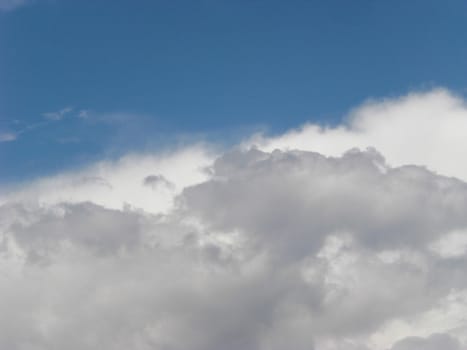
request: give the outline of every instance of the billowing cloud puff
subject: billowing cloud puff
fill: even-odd
[[[464,349],[467,344],[467,275],[467,184],[439,164],[426,167],[424,157],[410,161],[392,159],[389,164],[378,148],[358,149],[342,144],[343,153],[331,156],[322,150],[310,151],[293,143],[271,151],[264,145],[286,140],[290,134],[266,141],[257,148],[239,148],[216,154],[199,145],[161,155],[130,155],[118,161],[103,161],[88,168],[2,189],[0,199],[0,349],[23,350],[161,349],[166,350],[283,350],[373,350]],[[373,105],[373,118],[389,125],[386,108],[398,109],[422,99],[455,99],[446,92],[436,92]],[[333,142],[335,131],[319,131],[319,138]],[[423,152],[424,140],[413,139],[413,146]],[[451,159],[446,144],[440,149]],[[412,113],[405,116],[410,125]],[[463,166],[458,159],[460,173]]]
[[[111,209],[121,209],[126,206],[141,208],[152,213],[164,211],[169,209],[175,196],[187,186],[200,182],[207,178],[206,168],[212,161],[215,156],[213,152],[202,146],[194,145],[192,147],[155,155],[151,154],[129,154],[117,160],[104,160],[86,168],[67,172],[28,183],[18,185],[8,188],[0,189],[0,203],[20,201],[34,202],[46,205],[58,204],[62,202],[75,203],[89,201]]]
[[[444,89],[436,89],[428,92],[409,94],[403,97],[383,100],[369,101],[351,112],[344,124],[335,126],[323,126],[315,124],[307,124],[301,128],[276,137],[266,137],[259,135],[252,137],[245,145],[255,144],[263,150],[271,151],[275,149],[295,149],[315,151],[328,156],[337,156],[351,148],[356,147],[363,149],[373,147],[383,153],[389,164],[396,166],[407,164],[424,165],[430,169],[445,175],[454,176],[467,180],[467,164],[460,164],[459,159],[467,159],[467,105],[464,99]]]

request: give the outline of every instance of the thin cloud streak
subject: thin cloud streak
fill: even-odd
[[[54,121],[59,121],[66,117],[68,115],[73,111],[73,108],[71,107],[67,107],[55,112],[47,112],[42,114],[43,117],[49,120]]]

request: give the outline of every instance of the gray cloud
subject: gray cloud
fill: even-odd
[[[165,213],[153,213],[133,207],[111,209],[89,202],[40,203],[28,197],[12,198],[0,205],[0,348],[16,350],[31,349],[85,349],[248,350],[315,349],[319,350],[428,349],[460,349],[460,343],[448,329],[440,329],[447,335],[407,339],[394,343],[408,334],[392,334],[387,328],[391,322],[404,322],[413,326],[430,322],[425,313],[435,314],[437,305],[454,302],[451,292],[467,293],[465,271],[467,256],[463,253],[439,255],[430,246],[451,232],[467,231],[467,185],[462,181],[438,175],[420,167],[410,166],[390,168],[376,150],[351,150],[341,157],[326,157],[318,153],[294,151],[268,153],[253,149],[249,151],[232,151],[221,156],[212,165],[209,178],[182,191],[175,200],[175,206]],[[162,176],[152,175],[143,179],[143,184],[151,187],[165,181]],[[461,330],[464,325],[451,315],[449,327]],[[141,173],[136,171],[134,180],[141,188]],[[104,177],[85,179],[107,183]]]
[[[163,176],[161,175],[147,175],[143,180],[143,185],[154,189],[160,187],[160,186],[170,188],[168,189],[172,189],[174,188],[174,184],[172,183]]]
[[[341,158],[328,158],[316,153],[295,151],[289,152],[276,151],[271,154],[253,150],[245,153],[235,152],[218,159],[214,166],[212,180],[186,190],[184,196],[185,205],[214,229],[229,230],[242,230],[263,243],[297,256],[311,252],[319,248],[327,235],[340,231],[349,232],[362,244],[380,249],[386,248],[419,247],[448,230],[467,227],[467,217],[463,214],[467,204],[467,185],[455,179],[437,176],[421,167],[407,166],[392,169],[386,166],[381,155],[372,150],[367,152],[349,151]]]

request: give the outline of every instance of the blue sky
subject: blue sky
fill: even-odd
[[[467,55],[467,2],[458,0],[444,1],[419,0],[403,1],[358,0],[354,1],[240,1],[210,0],[106,1],[36,0],[3,10],[0,15],[0,132],[5,140],[13,134],[17,139],[0,143],[0,182],[37,176],[92,161],[98,157],[118,155],[132,150],[145,149],[197,139],[228,143],[256,130],[265,129],[272,133],[279,133],[309,121],[335,125],[352,108],[371,98],[394,97],[411,91],[443,86],[464,96]],[[0,7],[11,1],[0,1]]]

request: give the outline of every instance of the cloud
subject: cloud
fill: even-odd
[[[66,115],[70,114],[73,110],[73,108],[71,107],[67,107],[55,112],[47,112],[42,114],[42,116],[48,120],[54,121],[58,121],[63,119]],[[81,111],[79,114],[80,118],[81,116]]]
[[[235,151],[223,155],[212,164],[210,175],[173,194],[177,198],[165,213],[146,203],[151,212],[110,202],[105,206],[79,200],[68,191],[68,200],[38,195],[50,192],[53,185],[36,184],[36,190],[9,197],[1,207],[2,257],[2,307],[9,322],[1,327],[0,346],[10,348],[15,344],[30,341],[43,349],[152,348],[183,349],[281,349],[288,345],[296,349],[345,349],[377,349],[391,346],[395,338],[379,339],[376,347],[370,337],[392,320],[412,318],[431,310],[437,302],[449,296],[451,289],[467,289],[462,265],[452,265],[452,259],[431,254],[430,244],[455,228],[467,226],[467,186],[461,181],[440,176],[418,167],[390,168],[378,153],[352,151],[340,158],[328,158],[316,153],[294,151],[269,153],[252,150],[247,152]],[[112,171],[99,173],[104,177],[73,177],[75,187],[94,202],[101,200],[97,188],[110,192],[114,187],[130,186],[132,180],[156,199],[159,194],[141,184],[140,167],[147,159],[140,158],[111,165]],[[109,175],[127,170],[124,182],[117,182]],[[184,158],[174,153],[174,168]],[[67,187],[54,179],[54,184],[64,192]]]
[[[32,123],[18,120],[16,119],[7,121],[7,124],[11,124],[11,128],[15,131],[4,132],[0,131],[0,143],[3,142],[14,141],[22,135],[48,126],[53,123],[63,120],[65,118],[70,116],[74,109],[71,107],[67,107],[55,112],[51,112],[43,113],[42,117],[46,119],[41,121]],[[75,138],[59,138],[56,142],[63,143],[74,143],[79,142],[79,139]],[[82,115],[83,111],[80,111],[75,117],[83,119]]]
[[[424,167],[424,158],[396,165],[376,149],[348,149],[337,155],[299,149],[293,138],[285,145],[290,133],[282,137],[261,140],[260,148],[239,147],[220,153],[198,144],[162,154],[130,154],[115,161],[105,160],[86,167],[0,190],[0,349],[68,349],[265,350],[300,349],[333,350],[374,350],[463,349],[467,344],[467,292],[465,234],[467,230],[467,183],[446,170],[443,175]],[[404,106],[422,97],[424,106],[428,95],[413,95],[396,101]],[[388,125],[386,109],[373,107]],[[334,142],[335,133],[330,131],[320,138]],[[412,146],[421,149],[426,141],[414,139]],[[269,150],[280,139],[282,150]],[[447,158],[452,157],[449,148],[441,148]],[[458,160],[454,173],[464,168]],[[413,114],[407,114],[406,123],[410,124]],[[438,100],[438,92],[429,95]]]
[[[15,133],[9,132],[0,132],[0,143],[3,142],[8,142],[16,140],[17,135]]]
[[[441,349],[446,350],[460,350],[461,347],[458,341],[450,336],[445,334],[435,334],[425,339],[417,337],[410,337],[400,341],[391,348],[391,350],[437,350]]]
[[[80,110],[78,113],[78,118],[85,119],[89,118],[89,113],[91,113],[87,110]]]
[[[362,244],[383,248],[418,245],[425,240],[430,240],[448,228],[465,227],[467,219],[459,208],[467,208],[467,185],[463,182],[445,177],[435,176],[424,168],[413,166],[389,168],[379,154],[372,150],[367,152],[349,151],[340,158],[327,158],[320,154],[300,151],[266,153],[254,150],[246,152],[234,152],[217,159],[214,165],[215,179],[185,190],[184,200],[200,218],[204,218],[214,229],[229,230],[239,229],[269,237],[270,244],[277,245],[277,249],[293,249],[295,255],[302,249],[307,252],[321,246],[323,237],[329,232],[350,231],[357,235]]]
[[[5,12],[14,10],[25,5],[26,5],[32,1],[24,0],[0,0],[0,12],[3,11]]]
[[[174,188],[174,184],[173,184],[163,176],[161,175],[148,175],[150,176],[146,176],[143,180],[143,184],[154,189],[163,186],[170,189]]]
[[[257,135],[246,142],[248,146],[255,144],[262,150],[289,149],[311,150],[326,155],[337,156],[351,148],[356,147],[363,149],[373,147],[382,153],[391,165],[396,166],[407,164],[423,165],[444,175],[455,176],[467,181],[467,165],[459,163],[459,159],[467,159],[467,105],[463,98],[445,89],[436,89],[427,92],[411,93],[402,97],[370,101],[355,109],[347,117],[346,123],[332,127],[325,127],[315,124],[306,124],[301,128],[276,137]]]
[[[0,204],[11,202],[33,202],[45,205],[55,205],[63,202],[76,203],[89,201],[110,209],[121,209],[128,205],[143,209],[148,212],[155,213],[168,210],[172,205],[175,196],[182,191],[184,187],[203,181],[207,176],[204,169],[210,165],[214,156],[211,150],[195,145],[188,148],[178,150],[164,154],[129,154],[115,161],[105,160],[76,171],[72,171],[55,175],[26,184],[21,184],[0,190]],[[154,172],[172,186],[152,186],[152,190],[148,185],[155,185],[154,178]]]
[[[213,179],[185,190],[182,202],[185,209],[204,224],[208,232],[234,232],[240,241],[270,257],[271,269],[280,271],[283,267],[304,264],[302,272],[307,276],[310,296],[316,293],[320,298],[310,305],[311,318],[308,327],[315,335],[341,337],[375,331],[391,319],[411,317],[430,309],[436,302],[449,294],[452,288],[464,289],[466,280],[455,277],[462,263],[455,268],[438,256],[433,256],[429,248],[431,244],[453,230],[466,227],[467,187],[463,182],[434,174],[421,167],[407,166],[396,168],[388,167],[374,151],[364,152],[352,151],[339,158],[328,158],[316,153],[293,151],[266,153],[254,150],[229,154],[215,161]],[[372,348],[377,349],[384,345],[382,341]]]

